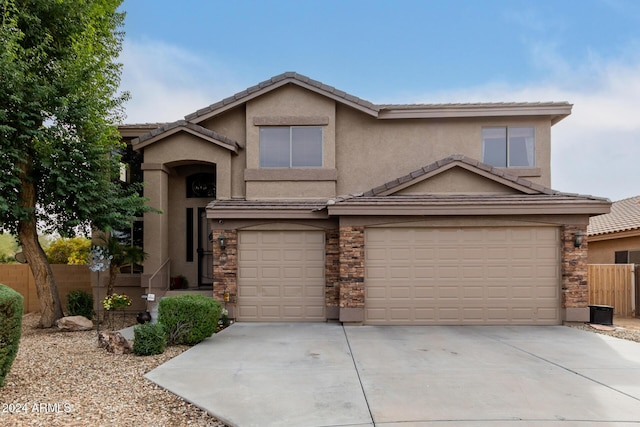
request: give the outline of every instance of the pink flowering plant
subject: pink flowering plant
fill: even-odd
[[[132,301],[130,297],[125,294],[120,294],[114,293],[107,296],[103,299],[102,303],[105,310],[109,311],[119,309],[123,309],[131,305]]]

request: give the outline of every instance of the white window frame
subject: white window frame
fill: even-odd
[[[295,169],[320,168],[324,167],[324,131],[322,126],[264,126],[260,128],[260,132],[264,129],[275,128],[289,128],[289,157],[288,166],[265,166],[263,163],[263,155],[262,136],[260,133],[259,143],[259,148],[260,152],[259,157],[259,167],[263,169],[273,169],[284,168]],[[320,130],[320,164],[312,166],[294,166],[293,163],[294,141],[294,134],[293,130],[296,128],[314,128]]]
[[[483,145],[482,150],[482,161],[486,163],[486,143],[484,135],[484,130],[495,129],[505,130],[506,137],[505,141],[506,147],[506,153],[505,166],[490,165],[495,167],[518,168],[536,168],[536,134],[534,126],[490,126],[482,128],[483,135],[482,138]],[[533,135],[531,147],[526,147],[527,151],[527,157],[530,164],[525,166],[521,165],[511,165],[511,146],[510,142],[511,136],[511,131],[516,129],[530,129]]]

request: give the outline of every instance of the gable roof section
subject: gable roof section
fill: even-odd
[[[437,161],[429,165],[370,190],[363,193],[364,197],[379,196],[386,196],[391,195],[397,192],[456,167],[462,168],[483,177],[519,191],[526,194],[556,194],[557,192],[540,185],[534,183],[528,180],[511,175],[502,170],[462,155],[457,154]]]
[[[593,217],[590,220],[587,232],[588,236],[595,236],[636,230],[640,230],[640,196],[633,197],[618,201],[612,204],[610,213]]]
[[[150,132],[132,140],[132,145],[135,150],[139,150],[167,137],[180,132],[185,132],[210,142],[223,148],[225,148],[237,154],[241,146],[235,141],[214,131],[192,123],[182,120],[171,123],[165,124],[155,129]]]
[[[611,204],[608,199],[585,195],[565,193],[550,189],[522,178],[511,175],[499,169],[462,155],[452,155],[385,184],[360,194],[343,197],[326,202],[329,214],[344,215],[480,215],[534,214],[580,214],[597,215],[608,212]],[[519,194],[443,194],[397,195],[395,193],[453,168],[460,167],[478,175],[519,191]]]
[[[186,120],[194,123],[198,123],[236,107],[250,100],[283,86],[287,84],[294,84],[335,100],[379,119],[451,118],[470,117],[540,116],[549,116],[554,124],[571,114],[572,105],[566,102],[550,102],[486,103],[417,104],[375,104],[295,72],[285,72],[262,82],[211,105],[185,116]]]
[[[211,105],[186,116],[185,119],[193,123],[198,123],[235,107],[261,95],[274,90],[287,84],[294,84],[345,104],[373,116],[377,116],[378,108],[372,103],[300,74],[293,72],[285,72],[242,91]]]

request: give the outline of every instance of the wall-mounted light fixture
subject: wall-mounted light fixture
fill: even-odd
[[[225,236],[221,234],[218,238],[218,243],[220,247],[221,250],[225,250],[226,248],[226,240]]]
[[[574,247],[576,248],[580,248],[583,242],[584,238],[584,233],[580,230],[578,230],[574,235]]]

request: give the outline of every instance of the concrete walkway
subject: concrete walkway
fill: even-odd
[[[283,426],[306,427],[353,426],[413,427],[440,426],[565,426],[640,425],[640,344],[563,326],[551,327],[344,327],[339,324],[273,324],[237,323],[147,374],[147,378],[233,426]]]

